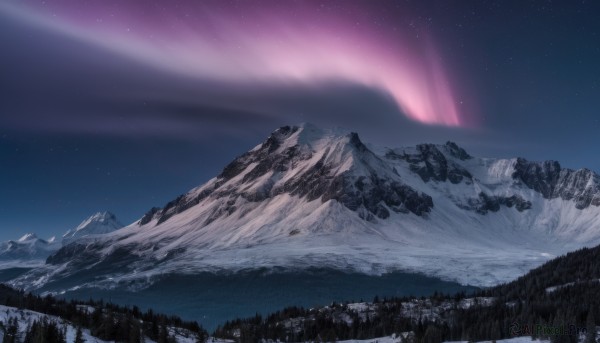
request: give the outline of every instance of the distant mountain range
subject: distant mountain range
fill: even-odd
[[[53,237],[47,240],[38,238],[35,233],[29,233],[17,240],[11,240],[0,243],[0,262],[9,262],[14,261],[13,266],[18,266],[20,262],[29,265],[38,261],[43,260],[44,263],[46,258],[57,251],[64,245],[68,244],[78,239],[89,237],[100,234],[106,234],[117,230],[123,227],[112,213],[108,212],[98,212],[85,220],[78,226],[75,229],[67,231],[63,236],[62,242],[57,240]]]
[[[356,133],[339,130],[324,130],[308,124],[278,128],[262,143],[232,161],[216,177],[169,202],[163,208],[153,208],[135,223],[106,235],[120,225],[97,224],[84,242],[70,240],[83,230],[78,228],[64,235],[71,242],[47,258],[47,265],[16,280],[14,285],[31,287],[31,280],[44,280],[35,287],[54,281],[70,279],[70,287],[77,287],[78,273],[94,274],[93,282],[85,285],[103,287],[142,280],[146,286],[162,275],[231,272],[253,269],[296,270],[318,267],[377,275],[393,271],[415,272],[478,286],[488,286],[512,280],[552,258],[575,249],[600,243],[600,177],[588,169],[574,170],[563,168],[556,161],[532,162],[522,158],[502,159],[473,157],[455,143],[427,144],[401,148],[376,147],[364,144]]]
[[[0,261],[13,260],[29,260],[44,259],[54,252],[59,249],[61,245],[53,237],[47,240],[41,239],[34,234],[29,233],[16,240],[11,240],[3,242],[0,242]]]

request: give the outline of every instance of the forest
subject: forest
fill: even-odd
[[[266,316],[257,315],[250,318],[239,318],[226,322],[215,331],[214,336],[244,342],[255,342],[265,339],[288,341],[331,341],[353,339],[367,339],[395,335],[408,342],[476,341],[505,339],[520,336],[548,339],[553,342],[596,342],[600,303],[600,247],[582,249],[554,259],[512,282],[469,294],[461,293],[453,295],[435,294],[427,299],[421,297],[420,302],[430,304],[430,311],[439,314],[434,316],[407,316],[407,306],[420,300],[414,297],[373,299],[371,303],[373,310],[365,314],[350,308],[350,303],[336,304],[314,309],[307,309],[299,307],[289,307]],[[492,298],[493,302],[477,304],[466,308],[459,305],[466,299]]]
[[[131,307],[120,306],[115,304],[91,300],[85,301],[65,300],[47,296],[43,297],[11,288],[0,284],[0,304],[11,307],[29,310],[61,318],[79,328],[75,339],[76,343],[82,343],[76,339],[81,337],[81,328],[88,329],[92,336],[108,341],[139,343],[147,338],[160,343],[174,342],[175,338],[172,333],[173,328],[182,329],[194,336],[198,342],[205,342],[209,334],[196,321],[185,321],[178,317],[156,313],[152,310],[142,311],[136,306]],[[44,342],[48,343],[61,342],[66,342],[64,329],[51,320],[43,320],[35,322],[28,328],[23,342]],[[6,323],[2,323],[3,337],[3,343],[10,343],[21,342],[17,330],[17,318],[11,318]]]

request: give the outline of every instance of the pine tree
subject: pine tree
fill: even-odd
[[[132,343],[140,343],[142,340],[141,328],[139,324],[138,320],[132,320],[132,323],[130,329],[129,338],[129,342]]]
[[[161,322],[160,329],[159,337],[158,338],[157,343],[167,343],[169,342],[169,338],[168,329],[166,323],[167,322],[163,319]]]
[[[85,342],[85,338],[84,340],[83,335],[81,327],[78,327],[76,333],[74,341],[74,343],[83,343]]]
[[[40,327],[38,322],[34,321],[28,328],[24,341],[24,343],[32,343],[36,341],[36,340],[40,335],[39,330],[40,332]]]
[[[206,343],[208,339],[207,335],[202,332],[199,332],[196,337],[196,342],[199,343]]]
[[[588,312],[586,323],[586,332],[585,343],[596,343],[597,332],[596,327],[595,318],[593,308],[590,307],[589,311]]]
[[[16,318],[10,318],[8,321],[8,325],[5,329],[4,335],[3,338],[3,343],[13,343],[17,342],[18,326],[18,322]]]

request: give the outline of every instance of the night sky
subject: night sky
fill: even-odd
[[[0,240],[14,239],[29,231],[44,237],[62,234],[96,211],[111,210],[125,225],[135,221],[153,206],[159,206],[216,175],[227,162],[264,140],[272,130],[282,125],[310,122],[323,127],[342,127],[358,132],[364,141],[380,145],[395,146],[455,141],[473,155],[489,157],[523,157],[533,160],[556,159],[569,168],[588,168],[600,172],[598,153],[600,126],[600,1],[345,1],[59,0],[1,0],[0,5]]]

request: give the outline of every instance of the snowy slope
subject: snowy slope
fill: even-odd
[[[399,343],[403,342],[402,337],[398,336],[399,337],[393,336],[388,336],[384,337],[377,338],[364,340],[351,340],[337,341],[340,343]],[[535,340],[529,336],[521,336],[523,337],[518,337],[507,339],[493,341],[499,343],[529,343],[533,342],[546,343],[551,342],[547,340]],[[491,341],[483,341],[486,342],[493,342]]]
[[[68,231],[63,235],[63,246],[79,238],[94,235],[106,234],[118,230],[124,226],[117,219],[115,215],[106,211],[104,212],[99,212],[91,216],[85,220],[75,228]]]
[[[29,328],[35,321],[40,322],[44,319],[58,324],[59,328],[66,330],[66,342],[70,343],[74,342],[77,332],[77,328],[74,324],[59,317],[33,311],[0,305],[0,323],[6,326],[10,318],[17,318],[19,342],[24,339]],[[197,339],[190,334],[187,330],[174,327],[169,327],[170,335],[174,338],[176,343],[196,343]],[[82,336],[85,342],[90,343],[97,343],[108,342],[91,335],[89,329],[82,328]],[[143,342],[153,343],[154,341],[145,336]],[[2,343],[3,332],[0,329],[0,343]]]
[[[70,323],[65,321],[61,318],[44,314],[38,312],[0,305],[0,323],[6,325],[11,318],[17,318],[19,338],[23,340],[28,329],[35,320],[39,322],[44,319],[44,318],[51,322],[57,323],[61,329],[66,328],[66,342],[74,342],[77,330],[77,328]],[[89,329],[82,329],[82,335],[85,341],[90,343],[101,342],[107,342],[90,335]]]
[[[90,286],[110,287],[116,283],[137,280],[151,281],[153,276],[169,273],[195,273],[201,271],[231,271],[263,267],[282,267],[286,268],[327,267],[376,274],[397,270],[423,273],[466,284],[487,286],[512,280],[551,258],[580,247],[600,244],[600,177],[589,170],[569,171],[553,161],[538,163],[519,159],[494,159],[473,157],[453,143],[402,148],[368,148],[355,133],[322,129],[306,124],[299,127],[284,127],[277,130],[263,143],[232,161],[221,174],[160,208],[154,208],[138,221],[124,228],[83,243],[67,246],[49,258],[48,265],[14,282],[18,286],[39,287],[50,281],[72,276],[82,268],[93,272],[100,263],[103,269]],[[115,267],[106,272],[107,264]]]

